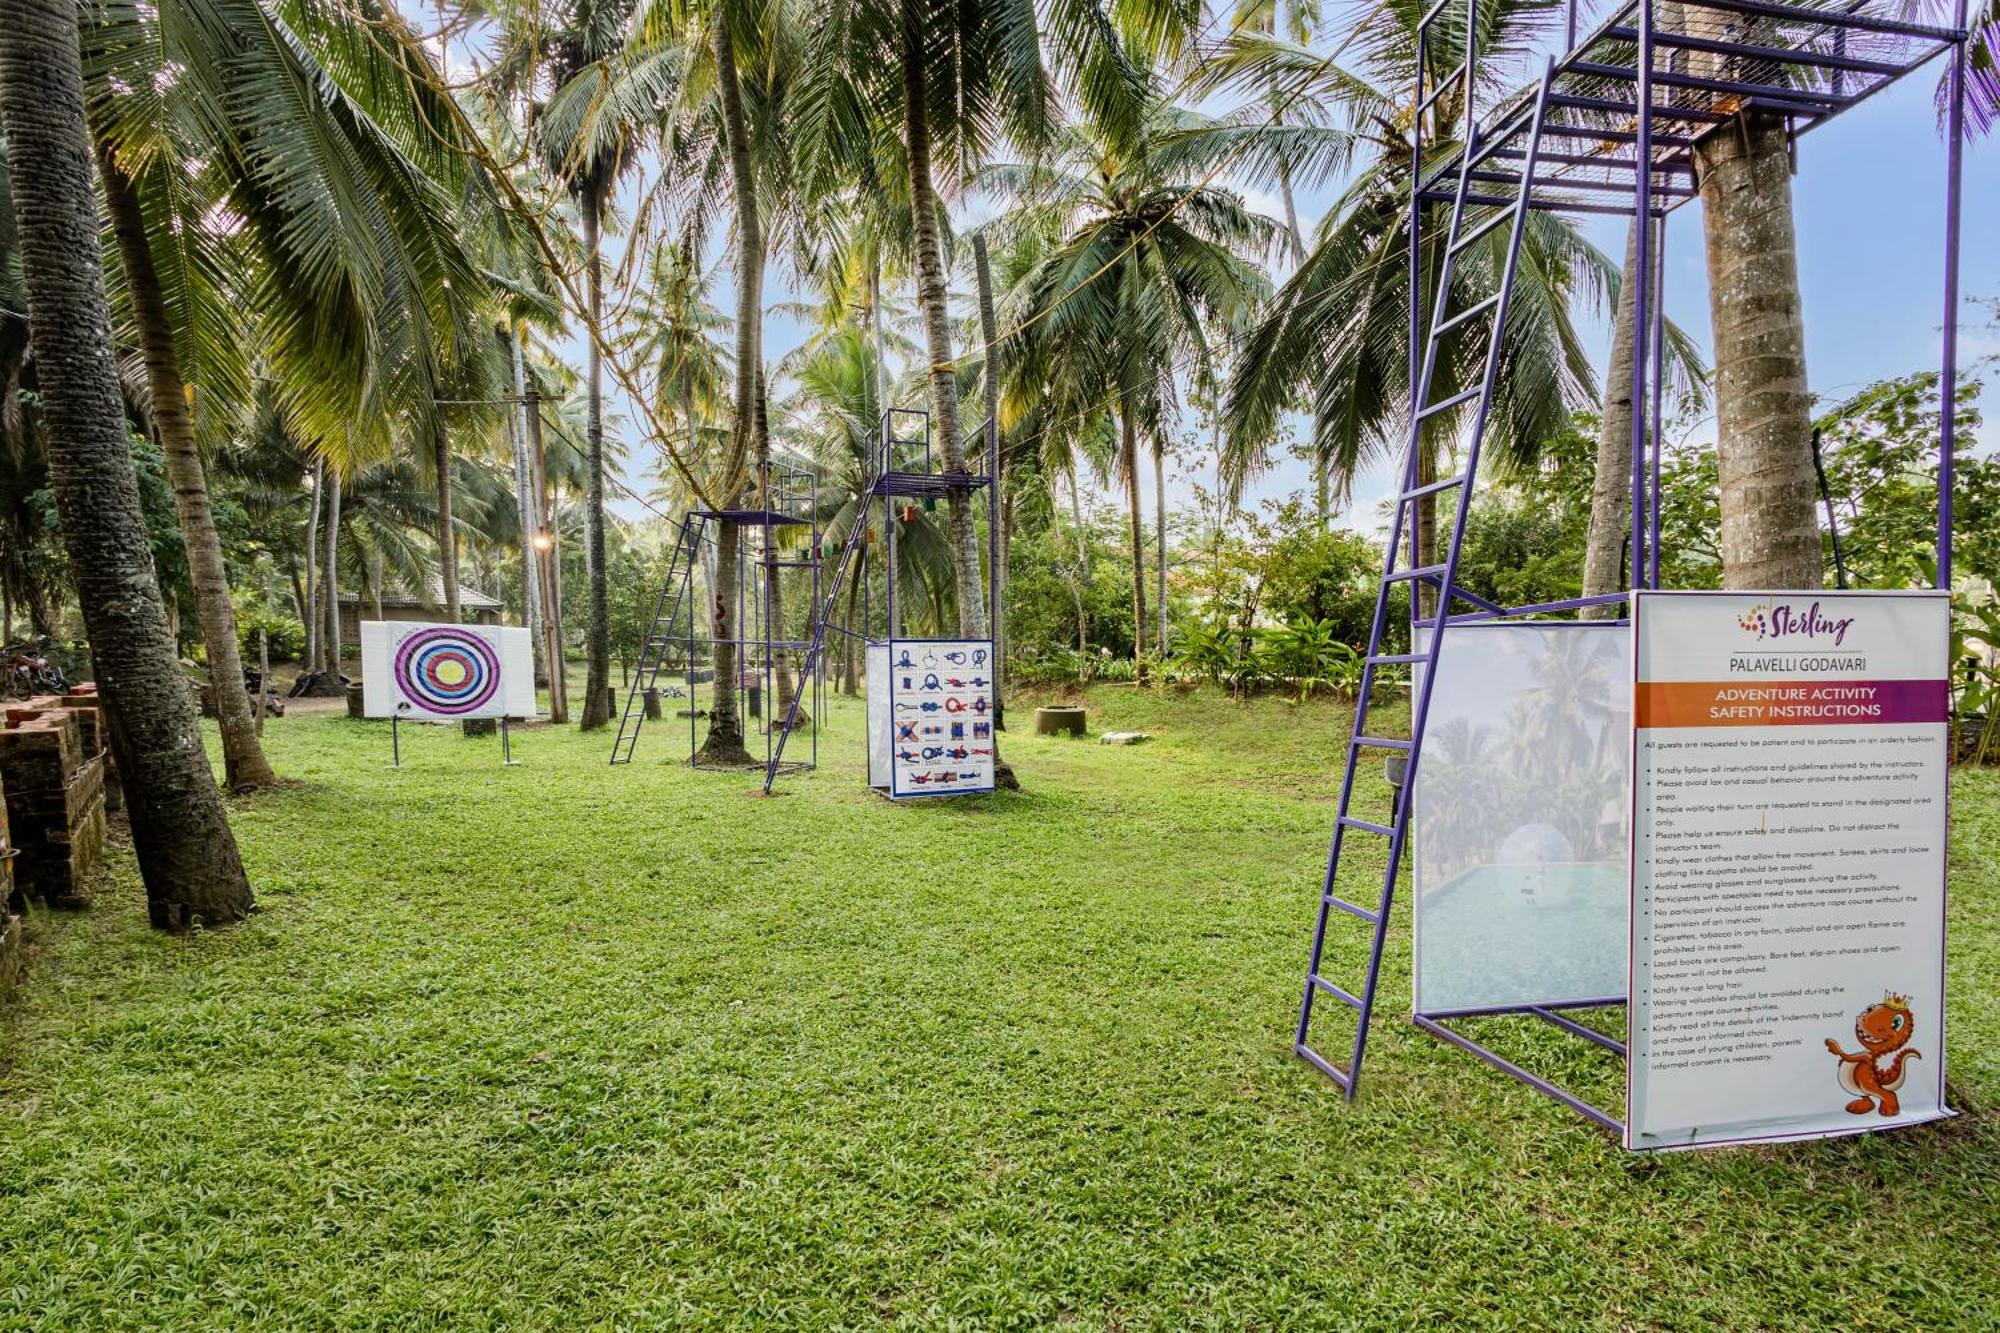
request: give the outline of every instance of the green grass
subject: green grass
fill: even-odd
[[[120,850],[91,913],[35,919],[39,951],[0,1035],[0,1327],[26,1328],[812,1325],[1207,1327],[1991,1328],[2000,1299],[2000,1135],[1990,1117],[1819,1144],[1634,1159],[1572,1114],[1409,1027],[1407,911],[1399,916],[1362,1098],[1350,1107],[1289,1048],[1345,722],[1342,708],[1096,691],[1091,723],[1159,733],[1134,750],[1007,734],[1026,795],[891,806],[861,786],[858,710],[836,710],[822,770],[761,801],[744,777],[684,771],[685,733],[650,733],[632,769],[607,768],[608,736],[541,729],[518,736],[519,769],[499,768],[495,743],[419,728],[392,773],[384,727],[328,717],[273,722],[271,755],[297,786],[238,803],[235,822],[265,910],[246,925],[182,940],[148,933],[128,852]],[[1954,826],[1951,1076],[1963,1104],[2000,1103],[2000,773],[1960,776]],[[1609,1057],[1552,1031],[1494,1020],[1480,1032],[1506,1052],[1614,1100],[1621,1084]],[[1357,976],[1366,941],[1351,922],[1328,969]]]

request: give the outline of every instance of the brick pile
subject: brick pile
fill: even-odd
[[[110,763],[94,690],[80,686],[75,706],[62,696],[40,696],[6,709],[4,730],[0,730],[0,784],[12,846],[17,854],[11,861],[13,880],[7,901],[11,908],[33,899],[58,907],[83,906],[88,900],[88,874],[101,857],[106,835],[106,779]]]

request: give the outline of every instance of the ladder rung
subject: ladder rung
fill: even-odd
[[[1701,0],[1706,7],[1794,22],[1809,22],[1830,27],[1850,28],[1941,41],[1955,41],[1958,34],[1948,29],[1830,8],[1818,9],[1778,0]]]
[[[1594,154],[1554,152],[1538,148],[1536,155],[1539,162],[1544,165],[1585,167],[1612,170],[1637,172],[1637,158]],[[1655,175],[1677,174],[1692,177],[1694,173],[1691,160],[1671,159],[1654,159],[1653,170]],[[1507,149],[1496,150],[1495,157],[1510,160],[1525,160],[1527,153],[1525,149]]]
[[[1406,501],[1464,484],[1467,479],[1464,473],[1434,481],[1401,493],[1399,499]]]
[[[1554,175],[1536,177],[1532,183],[1534,189],[1543,191],[1558,190],[1594,191],[1608,193],[1630,194],[1634,192],[1636,182],[1616,181]],[[1474,179],[1490,183],[1519,185],[1522,178],[1517,174],[1509,172],[1478,171],[1469,174]],[[1649,186],[1651,193],[1657,196],[1681,198],[1695,198],[1697,192],[1685,186],[1654,183]]]
[[[1435,0],[1425,12],[1418,23],[1418,31],[1423,32],[1451,2],[1451,0]]]
[[[1346,1074],[1302,1042],[1297,1042],[1295,1046],[1295,1052],[1336,1084],[1343,1092],[1351,1095],[1352,1081]]]
[[[1412,747],[1413,741],[1406,739],[1355,736],[1351,743],[1357,747],[1369,747],[1403,751],[1408,752]],[[1407,655],[1407,660],[1414,661],[1424,660],[1423,655]],[[1368,660],[1372,662],[1382,660],[1372,658]],[[1406,660],[1403,656],[1395,660]]]
[[[1744,60],[1764,60],[1881,75],[1898,76],[1905,71],[1897,63],[1860,58],[1839,53],[1815,51],[1807,47],[1781,48],[1749,45],[1669,32],[1656,28],[1651,39],[1657,45],[1721,54]],[[1639,35],[1637,29],[1627,26],[1614,26],[1605,30],[1603,35],[1607,40],[1637,42]]]
[[[1549,104],[1552,108],[1581,110],[1635,119],[1641,109],[1637,102],[1572,94],[1551,94]],[[1651,109],[1654,121],[1668,120],[1714,124],[1727,122],[1731,115],[1707,108],[1683,107],[1654,104]]]
[[[1637,132],[1628,130],[1603,128],[1595,126],[1546,123],[1542,126],[1542,135],[1595,140],[1606,142],[1637,143]],[[1655,150],[1666,147],[1692,149],[1695,141],[1689,136],[1656,131],[1650,136]]]
[[[1338,822],[1345,826],[1387,837],[1394,837],[1394,831],[1391,827],[1378,824],[1351,816],[1340,816]]]
[[[1344,988],[1316,973],[1310,978],[1316,988],[1341,1000],[1357,1011],[1362,1008],[1362,1001]]]
[[[1396,582],[1426,578],[1442,573],[1448,567],[1442,563],[1423,566],[1418,566],[1388,574],[1384,582]]]
[[[1683,74],[1667,69],[1657,69],[1651,72],[1654,86],[1676,87],[1708,92],[1722,92],[1748,99],[1768,99],[1824,109],[1842,106],[1854,100],[1852,96],[1785,86]],[[1575,72],[1602,78],[1637,80],[1637,67],[1608,65],[1594,62],[1577,62],[1568,67]]]
[[[1515,211],[1511,208],[1506,208],[1483,220],[1469,232],[1457,238],[1450,247],[1450,254],[1455,255],[1484,237],[1501,225],[1512,220]]]
[[[1367,663],[1378,665],[1405,664],[1421,662],[1428,662],[1429,658],[1428,654],[1420,653],[1408,653],[1371,656],[1365,659]]]
[[[1329,893],[1323,895],[1323,900],[1327,903],[1368,922],[1375,923],[1380,914]]]
[[[1432,333],[1433,340],[1441,337],[1453,329],[1460,326],[1498,306],[1500,302],[1499,293],[1483,300],[1451,317],[1438,326]]]
[[[1417,416],[1420,420],[1439,413],[1479,397],[1483,386],[1474,386],[1446,399],[1419,410]]]

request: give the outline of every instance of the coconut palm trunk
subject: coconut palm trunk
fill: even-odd
[[[244,682],[238,635],[222,551],[165,298],[146,233],[143,213],[135,187],[106,145],[98,143],[97,157],[110,217],[123,268],[146,371],[153,419],[171,486],[206,650],[223,750],[226,785],[232,790],[271,786],[277,781],[258,741],[255,716]]]
[[[1634,357],[1636,300],[1643,279],[1636,271],[1637,221],[1629,228],[1623,270],[1612,330],[1613,340],[1603,393],[1582,584],[1583,597],[1612,594],[1627,586],[1624,555],[1627,549],[1631,486]],[[1583,619],[1617,619],[1623,612],[1618,602],[1582,608]]]
[[[337,675],[340,670],[343,647],[341,633],[338,588],[338,549],[341,517],[342,483],[338,473],[330,470],[324,580],[325,640],[327,646],[328,669]]]
[[[601,219],[605,203],[602,185],[594,178],[588,181],[580,196],[586,275],[586,301],[588,306],[586,455],[588,472],[585,515],[588,610],[586,625],[586,697],[580,720],[581,730],[605,727],[611,716],[608,587],[605,523],[605,468],[602,411],[602,371],[599,333],[602,300]]]
[[[1156,502],[1155,526],[1157,650],[1163,662],[1168,652],[1169,626],[1167,599],[1167,501],[1164,442],[1156,440],[1153,451],[1153,462]]]
[[[1120,466],[1125,486],[1128,509],[1130,550],[1133,566],[1132,578],[1134,629],[1133,650],[1136,679],[1142,683],[1147,679],[1146,641],[1148,624],[1144,569],[1144,542],[1138,462],[1137,434],[1133,406],[1128,394],[1121,403],[1120,416],[1121,435]]]
[[[446,619],[453,624],[460,622],[460,595],[451,474],[451,456],[448,432],[441,410],[432,409],[432,461],[436,479],[437,513],[435,538],[439,553],[439,574]]]
[[[984,391],[989,453],[987,468],[1003,515],[1002,528],[995,543],[992,620],[994,671],[993,699],[995,730],[1004,730],[1004,699],[1008,657],[1005,609],[1006,605],[1010,525],[1003,520],[1011,510],[1007,493],[1006,452],[1002,445],[998,419],[1000,404],[997,310],[993,290],[990,256],[984,234],[974,234],[973,245],[979,314],[984,354]]]
[[[766,526],[765,608],[767,641],[786,639],[782,571],[778,563],[779,552],[769,546],[783,529]],[[765,495],[760,503],[768,510],[776,505],[776,498],[771,492],[770,458],[771,450],[766,376],[760,361],[756,376],[756,447],[760,473],[764,480]],[[796,689],[789,655],[783,648],[772,646],[771,663],[775,678],[775,709],[770,716],[774,722],[786,715],[790,709]],[[811,724],[810,714],[801,706],[795,724],[803,726]],[[761,330],[757,340],[761,351]],[[760,268],[765,260],[759,255]]]
[[[935,433],[945,472],[961,473],[965,470],[940,224],[941,204],[934,185],[925,85],[927,57],[923,41],[923,17],[918,0],[901,0],[903,51],[903,114],[911,198],[918,302],[925,329]],[[953,554],[960,634],[968,638],[986,638],[984,599],[969,493],[955,490],[948,498],[948,536]]]
[[[1714,343],[1723,585],[1743,589],[1817,589],[1823,582],[1823,557],[1816,513],[1816,490],[1786,126],[1781,117],[1752,111],[1706,135],[1697,146]]]
[[[738,261],[734,402],[730,452],[721,470],[727,489],[721,505],[732,507],[743,483],[743,470],[753,454],[760,354],[758,339],[761,310],[762,250],[761,224],[748,132],[726,7],[717,6],[711,33],[720,107],[735,196]],[[740,525],[727,519],[716,522],[717,554],[711,585],[713,595],[714,674],[708,731],[696,762],[746,765],[754,761],[744,745],[744,730],[738,702],[737,596]]]
[[[111,746],[124,779],[132,834],[153,925],[170,930],[239,920],[255,902],[203,747],[196,710],[185,688],[153,566],[128,439],[100,258],[97,198],[91,177],[93,152],[83,101],[77,10],[58,0],[6,0],[0,7],[0,123],[7,140],[15,220],[39,378],[41,424],[64,540],[105,706]]]
[[[313,481],[306,536],[305,582],[299,614],[306,631],[306,667],[309,674],[325,668],[321,643],[322,622],[319,613],[319,537],[324,498],[325,465],[323,460],[315,460],[312,472]]]
[[[929,123],[925,97],[927,58],[923,36],[923,9],[917,0],[900,0],[904,127],[919,305],[925,327],[934,421],[944,472],[966,472],[959,417],[940,223],[941,207],[933,179]],[[979,552],[968,491],[954,489],[947,498],[949,543],[953,554],[959,630],[962,638],[983,639],[989,635]],[[1001,756],[997,734],[993,746],[995,786],[1018,791],[1018,779]]]

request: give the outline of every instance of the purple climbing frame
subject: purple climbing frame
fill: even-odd
[[[1564,7],[1563,53],[1550,59],[1530,88],[1481,112],[1480,0],[1436,0],[1419,22],[1408,249],[1411,412],[1406,451],[1341,788],[1295,1038],[1295,1052],[1353,1097],[1358,1086],[1398,876],[1409,833],[1411,803],[1444,631],[1453,624],[1562,612],[1628,600],[1626,592],[1508,608],[1472,595],[1454,583],[1481,450],[1503,368],[1500,349],[1529,212],[1632,216],[1639,289],[1633,304],[1633,423],[1628,590],[1660,586],[1659,447],[1662,414],[1665,216],[1698,193],[1694,150],[1700,136],[1753,110],[1783,118],[1794,138],[1943,55],[1948,61],[1944,106],[1946,163],[1937,580],[1950,586],[1963,120],[1968,41],[1966,0],[1957,0],[1950,28],[1910,22],[1900,0],[1837,0],[1815,5],[1773,0],[1680,0],[1665,27],[1657,0],[1625,0],[1596,29],[1580,34],[1577,0]],[[1528,1016],[1625,1058],[1626,1044],[1559,1011],[1624,1006],[1623,995],[1557,1006],[1521,1005],[1414,1013],[1416,1027],[1463,1049],[1609,1130],[1623,1134],[1619,1119],[1448,1026],[1455,1019]],[[1369,702],[1379,667],[1421,666],[1408,739],[1369,735]],[[1371,926],[1365,981],[1358,994],[1323,975],[1328,926],[1336,910]],[[1503,227],[1508,233],[1498,292],[1462,309],[1452,306],[1452,274],[1462,255]],[[1389,850],[1373,907],[1339,896],[1337,877],[1348,832],[1384,838]],[[1361,756],[1378,750],[1405,756],[1388,825],[1351,813]],[[1355,1015],[1350,1052],[1344,1067],[1311,1046],[1315,1000],[1328,995]],[[1456,490],[1455,520],[1442,563],[1421,564],[1417,506]],[[1431,629],[1423,651],[1384,652],[1392,597],[1407,584],[1411,628]],[[1446,478],[1424,475],[1425,438],[1463,429],[1464,472]],[[1430,112],[1454,86],[1464,92],[1462,125],[1441,126]],[[1425,249],[1424,217],[1432,205],[1446,206],[1443,246]],[[1438,161],[1425,159],[1426,134],[1443,141]],[[1478,361],[1476,383],[1462,368]]]

